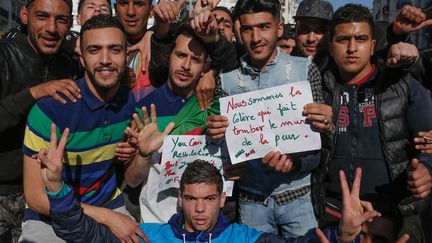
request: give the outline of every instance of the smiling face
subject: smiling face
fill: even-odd
[[[85,76],[90,89],[93,93],[105,93],[116,92],[120,81],[124,76],[126,61],[126,41],[123,33],[120,29],[112,27],[107,28],[94,29],[83,32],[81,49],[82,55],[81,59],[82,63],[85,68]]]
[[[64,39],[66,33],[69,29],[71,25],[71,10],[69,6],[65,1],[51,0],[35,0],[26,8],[24,5],[21,9],[21,20],[23,24],[27,25],[29,43],[41,56],[50,56],[56,53],[59,49]]]
[[[305,56],[315,56],[319,50],[322,45],[326,45],[325,40],[326,42],[326,36],[328,23],[323,20],[311,18],[303,18],[297,20],[295,32],[296,32],[296,48]]]
[[[185,223],[185,230],[189,232],[208,231],[214,228],[218,220],[220,210],[225,205],[225,193],[218,192],[217,184],[194,183],[196,184],[185,184],[183,190],[179,195],[179,203],[183,211]]]
[[[91,17],[96,16],[100,14],[111,15],[111,8],[108,1],[106,0],[85,0],[77,16],[77,23],[81,25],[84,25]]]
[[[117,0],[115,5],[116,13],[123,26],[125,27],[128,37],[128,39],[135,40],[140,40],[146,32],[147,23],[151,10],[151,5],[149,0]]]
[[[354,83],[366,75],[371,69],[371,65],[370,58],[374,50],[375,40],[372,39],[372,32],[369,23],[365,22],[351,22],[349,23],[343,23],[335,26],[335,33],[330,44],[330,52],[335,62],[338,67],[339,73],[344,81]]]
[[[257,12],[259,13],[247,14],[242,14],[240,17],[240,27],[241,37],[244,45],[251,60],[252,65],[257,68],[261,69],[268,63],[273,60],[277,53],[276,48],[277,38],[283,35],[283,24],[279,20],[279,19],[268,12]]]
[[[170,55],[169,64],[169,78],[168,83],[172,90],[182,97],[189,97],[192,93],[196,83],[203,73],[205,65],[206,53],[201,43],[185,35],[181,34],[176,38],[175,46]]]

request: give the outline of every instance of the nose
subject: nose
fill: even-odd
[[[199,213],[203,213],[205,210],[205,204],[204,200],[197,200],[196,204],[195,205],[195,212]]]
[[[98,5],[95,9],[94,14],[95,16],[100,14],[101,13],[101,9]]]
[[[316,40],[316,36],[315,32],[312,31],[308,33],[307,38],[307,42],[310,43],[314,43]]]
[[[348,54],[352,54],[356,52],[357,50],[357,44],[354,38],[351,38],[348,44],[347,51]]]
[[[100,64],[104,66],[108,66],[111,65],[111,56],[109,51],[108,50],[104,50],[101,52],[100,63]]]
[[[55,33],[56,31],[56,19],[54,18],[49,18],[47,22],[46,21],[45,30],[50,33]]]
[[[129,1],[127,7],[126,12],[128,16],[135,16],[135,12],[134,1]]]
[[[189,71],[191,66],[191,57],[188,57],[184,59],[182,63],[182,66],[181,67],[185,70]]]
[[[260,41],[260,32],[257,28],[253,28],[252,33],[252,39],[251,37],[252,42],[256,43]]]

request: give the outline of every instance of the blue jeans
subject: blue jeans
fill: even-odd
[[[303,235],[310,229],[317,227],[317,221],[315,217],[311,201],[311,197],[310,192],[289,203],[282,205],[278,205],[275,201],[273,197],[269,197],[263,204],[254,202],[250,202],[239,199],[239,207],[241,222],[258,230],[264,232],[272,233],[276,234],[280,233],[286,237],[295,237]]]

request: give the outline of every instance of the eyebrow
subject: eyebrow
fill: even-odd
[[[212,194],[204,196],[205,197],[199,197],[201,198],[205,198],[203,199],[211,197],[216,197],[219,195],[215,193],[216,194]],[[184,194],[183,197],[188,197],[196,199],[197,199],[199,198],[188,194]]]

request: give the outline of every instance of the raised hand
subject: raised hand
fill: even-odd
[[[141,58],[141,70],[144,74],[146,71],[146,64],[150,62],[151,52],[151,36],[152,36],[154,32],[152,31],[146,31],[146,32],[142,39],[136,44],[127,48],[128,53],[130,53],[134,51],[139,50]],[[132,85],[131,88],[133,87]]]
[[[372,206],[369,202],[361,201],[359,198],[361,179],[361,169],[357,167],[355,177],[353,184],[351,192],[350,190],[343,170],[339,172],[342,194],[343,206],[342,215],[339,227],[340,240],[343,242],[352,242],[361,231],[362,229],[362,224],[368,221],[370,221],[375,217],[381,216],[379,212],[375,211]]]
[[[139,154],[143,157],[149,157],[152,153],[156,151],[162,146],[165,136],[169,134],[174,127],[175,124],[173,122],[169,123],[163,132],[160,132],[157,123],[157,117],[155,105],[151,103],[151,109],[150,113],[151,121],[148,116],[146,107],[142,107],[142,121],[137,114],[132,115],[135,122],[139,131],[135,131],[128,127],[126,130],[127,134],[131,136],[136,138],[138,145],[138,150]]]
[[[211,106],[212,99],[213,99],[216,86],[216,82],[214,77],[213,75],[213,71],[209,70],[211,71],[206,72],[199,80],[195,88],[195,90],[196,96],[200,107],[203,112],[206,108],[210,108]]]
[[[410,33],[432,25],[432,19],[427,19],[425,13],[423,13],[422,9],[414,7],[415,6],[405,5],[400,11],[393,21],[392,26],[392,31],[397,35],[402,35]]]
[[[215,17],[210,10],[206,9],[201,9],[203,10],[196,15],[195,15],[192,21],[191,22],[191,26],[195,33],[201,38],[203,42],[208,43],[212,43],[217,42],[218,38],[219,38],[218,29],[218,25]]]
[[[35,156],[37,161],[41,167],[40,173],[41,173],[42,180],[47,187],[50,192],[56,192],[60,190],[62,185],[62,178],[61,174],[63,165],[63,156],[67,140],[67,137],[69,133],[69,129],[67,128],[64,130],[61,138],[59,143],[57,144],[56,124],[51,124],[50,149],[43,149]]]
[[[386,65],[391,68],[396,68],[402,66],[406,66],[410,65],[416,61],[419,57],[419,53],[417,48],[415,45],[408,43],[404,42],[400,42],[392,45],[389,50]]]

